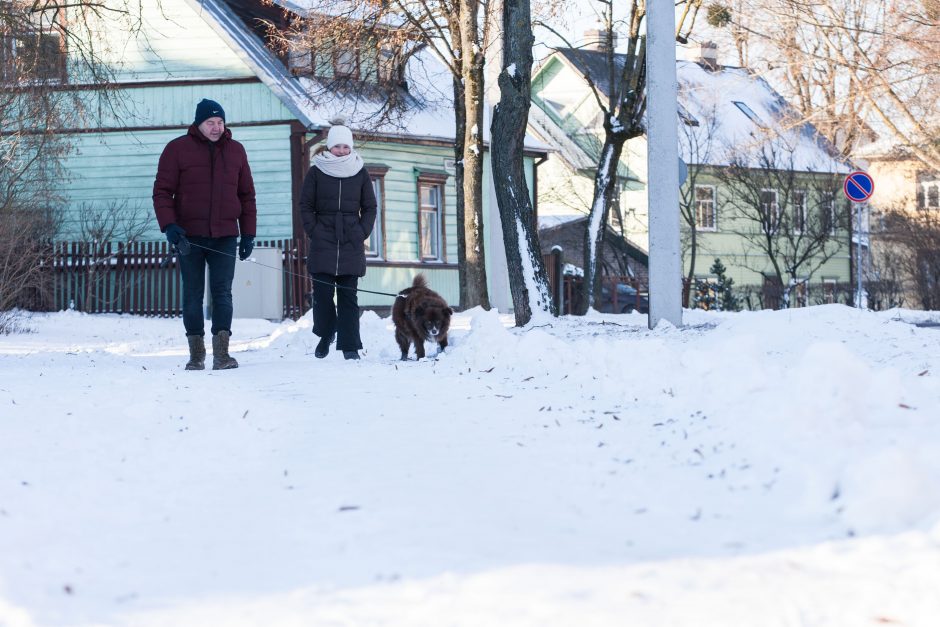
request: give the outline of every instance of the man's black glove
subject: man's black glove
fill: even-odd
[[[176,224],[172,223],[168,225],[164,231],[166,238],[171,245],[175,246],[179,253],[184,256],[190,253],[191,247],[189,242],[185,237],[185,230]]]
[[[243,261],[249,258],[253,249],[255,236],[249,235],[242,235],[239,245],[239,259]]]

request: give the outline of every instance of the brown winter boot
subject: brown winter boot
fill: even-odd
[[[186,335],[189,347],[190,358],[185,367],[185,370],[203,370],[205,366],[206,349],[205,348],[204,337],[201,335]]]
[[[212,339],[213,353],[213,370],[233,369],[238,367],[238,362],[228,354],[230,332],[221,330],[218,334],[214,334]]]

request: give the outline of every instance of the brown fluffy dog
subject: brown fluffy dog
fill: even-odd
[[[414,344],[417,359],[425,358],[424,341],[435,341],[439,346],[439,352],[447,348],[447,335],[453,310],[439,294],[427,287],[427,283],[423,275],[419,274],[414,279],[412,286],[401,291],[396,299],[392,309],[392,317],[395,327],[395,337],[401,350],[401,360],[407,360],[410,344]]]

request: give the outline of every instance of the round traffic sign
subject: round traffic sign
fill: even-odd
[[[874,191],[874,183],[872,177],[865,172],[860,171],[856,171],[851,173],[845,178],[843,190],[846,197],[853,202],[859,203],[867,201],[872,195]]]

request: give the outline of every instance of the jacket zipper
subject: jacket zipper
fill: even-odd
[[[339,193],[338,204],[337,221],[342,220],[341,204],[342,194],[342,178],[339,181]],[[339,267],[340,245],[339,238],[337,235],[336,269],[335,274],[337,277],[339,274]]]
[[[207,143],[210,155],[210,191],[209,214],[209,226],[210,236],[214,236],[212,229],[212,212],[214,192],[214,179],[215,171],[214,173],[215,151],[215,146],[211,141]]]

